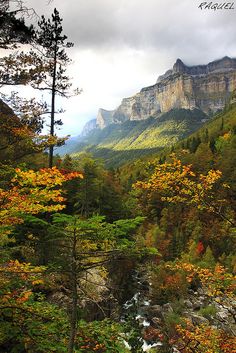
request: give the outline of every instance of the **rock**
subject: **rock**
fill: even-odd
[[[162,321],[160,318],[156,317],[153,317],[152,316],[151,321],[152,326],[156,327],[160,327],[162,325]]]
[[[220,60],[211,62],[206,65],[188,66],[178,59],[171,70],[169,70],[163,75],[159,77],[156,84],[144,88],[138,93],[132,97],[124,98],[118,108],[112,111],[108,111],[103,109],[99,110],[96,123],[101,129],[113,123],[121,123],[127,120],[145,120],[151,116],[157,118],[161,117],[161,113],[165,113],[173,109],[199,109],[206,113],[215,112],[224,108],[225,104],[236,87],[236,59],[225,57]]]
[[[193,307],[193,306],[192,302],[188,299],[186,300],[184,300],[184,304],[188,309],[192,309]]]
[[[163,310],[169,312],[173,312],[173,309],[170,303],[167,303],[163,305]]]
[[[113,122],[113,111],[110,111],[100,108],[98,112],[97,118],[96,121],[96,125],[100,128],[102,129],[109,125]]]
[[[172,350],[173,353],[182,353],[175,347],[173,347]]]
[[[146,312],[148,316],[152,318],[153,317],[162,317],[162,314],[163,310],[162,306],[158,305],[151,305],[153,306],[145,307],[143,308],[145,312]]]
[[[203,288],[199,287],[197,291],[200,296],[201,294],[201,296],[205,294],[205,293]]]
[[[227,310],[222,310],[224,311],[220,311],[216,313],[216,318],[221,321],[227,321],[229,318],[229,314]]]
[[[97,126],[96,119],[91,119],[93,120],[88,121],[84,126],[80,136],[85,137],[93,130],[97,128]]]
[[[190,320],[191,319],[193,324],[196,325],[205,324],[209,324],[209,321],[205,318],[202,316],[194,314],[191,314],[190,316]]]
[[[199,299],[200,302],[204,303],[206,301],[206,297],[202,296],[200,296]]]
[[[227,70],[232,70],[236,69],[236,60],[232,58],[226,56],[222,58],[222,59],[211,62],[206,65],[188,66],[183,63],[180,59],[177,59],[177,60],[173,67],[173,71],[172,72],[188,74],[193,76],[206,75],[211,74],[209,73],[223,72]]]
[[[189,289],[188,292],[189,295],[194,295],[194,291],[191,289]]]
[[[59,307],[64,309],[65,310],[69,310],[69,309],[71,305],[71,300],[70,296],[66,295],[64,292],[60,291],[56,291],[52,293],[47,297],[47,300],[51,303],[58,305]]]
[[[195,300],[192,302],[192,306],[193,310],[199,310],[203,305],[203,303],[199,300]]]

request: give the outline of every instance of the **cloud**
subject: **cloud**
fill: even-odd
[[[236,33],[235,18],[236,10],[229,11],[225,10],[213,11],[210,10],[202,11],[198,8],[199,0],[128,0],[66,0],[53,0],[49,8],[45,7],[43,3],[35,0],[28,0],[38,10],[48,12],[51,7],[57,7],[64,18],[64,28],[70,39],[74,42],[76,47],[100,50],[104,50],[111,47],[119,49],[121,47],[129,47],[139,49],[155,48],[157,50],[187,52],[194,47],[202,49],[207,49],[214,52],[214,47],[222,44],[221,39],[226,47],[231,44]],[[195,50],[192,54],[197,54]]]
[[[86,120],[90,117],[93,118],[98,108],[103,107],[109,109],[115,108],[123,97],[134,94],[144,86],[153,84],[158,76],[173,66],[176,59],[180,58],[188,65],[205,64],[226,55],[236,57],[236,50],[235,43],[236,31],[235,20],[236,10],[202,11],[197,8],[201,0],[78,0],[53,0],[46,6],[49,0],[25,0],[40,13],[50,14],[55,6],[63,18],[64,33],[76,44],[70,53],[74,61],[73,67],[71,72],[76,84],[84,90],[81,96],[66,103],[67,109],[67,118],[71,123],[67,129],[75,130],[75,122]]]
[[[71,39],[81,48],[96,48],[96,50],[104,50],[108,47],[119,48],[124,46],[139,49],[144,49],[155,48],[156,51],[167,51],[171,50],[174,53],[180,52],[189,57],[189,60],[193,61],[197,54],[197,61],[203,55],[202,50],[206,50],[213,55],[218,51],[216,47],[223,44],[223,51],[230,45],[230,50],[232,50],[231,44],[236,33],[235,20],[235,15],[236,11],[201,11],[197,6],[200,1],[196,0],[145,0],[79,0],[62,1],[57,0],[58,6],[61,10],[64,16],[64,21],[65,27],[69,34]]]

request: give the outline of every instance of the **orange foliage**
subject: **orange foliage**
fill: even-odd
[[[215,328],[204,324],[197,326],[192,325],[189,321],[186,320],[186,326],[185,328],[180,325],[176,325],[177,332],[179,336],[176,341],[177,348],[183,353],[193,353],[191,352],[200,353],[236,353],[236,338],[227,334],[221,330]]]
[[[222,296],[226,298],[226,296],[230,298],[233,297],[236,289],[236,276],[230,273],[228,273],[224,267],[218,264],[215,267],[213,271],[209,269],[199,267],[189,263],[183,263],[179,262],[179,263],[172,265],[166,265],[167,268],[174,270],[183,270],[186,274],[186,279],[190,284],[196,277],[200,280],[201,284],[205,287],[209,296],[218,297]]]
[[[204,250],[204,246],[202,242],[200,240],[197,245],[196,251],[198,255],[202,254],[202,253]]]
[[[144,340],[149,341],[159,340],[162,341],[164,337],[161,331],[160,330],[155,328],[151,326],[150,326],[146,328],[143,335]]]
[[[36,172],[32,170],[23,171],[17,167],[15,176],[11,182],[11,188],[7,190],[0,189],[0,224],[3,232],[6,232],[6,227],[21,223],[24,214],[36,214],[46,212],[59,211],[65,207],[62,203],[65,199],[62,195],[61,187],[64,182],[78,177],[83,178],[82,174],[78,172],[71,172],[67,173],[64,171],[62,172],[55,167],[48,169],[42,169]]]

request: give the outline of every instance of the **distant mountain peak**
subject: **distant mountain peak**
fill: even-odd
[[[175,63],[173,67],[173,70],[171,71],[176,72],[184,72],[184,71],[186,67],[186,66],[181,59],[178,58]]]
[[[84,126],[82,131],[81,134],[82,137],[86,137],[91,131],[97,128],[97,123],[96,118],[89,120]]]
[[[124,98],[118,108],[112,111],[108,111],[104,109],[100,109],[97,116],[97,124],[101,129],[113,123],[121,123],[128,120],[145,120],[151,116],[158,118],[161,114],[169,111],[172,109],[199,109],[208,114],[223,109],[230,94],[236,87],[236,59],[226,56],[222,58],[202,65],[187,66],[179,57],[176,61],[172,69],[168,70],[164,75],[160,76],[155,84],[151,86],[143,88],[140,92],[131,97]]]
[[[100,108],[97,115],[97,119],[96,121],[97,125],[101,128],[103,128],[109,125],[113,122],[113,112],[115,111],[111,111]]]
[[[185,65],[181,59],[177,59],[177,60],[173,67],[173,70],[168,70],[169,73],[179,72],[181,73],[185,73],[191,75],[200,75],[212,73],[216,71],[220,71],[220,70],[224,71],[229,69],[234,70],[236,69],[236,60],[235,58],[231,58],[227,56],[224,56],[223,58],[216,60],[212,61],[205,65],[199,65],[189,66]]]

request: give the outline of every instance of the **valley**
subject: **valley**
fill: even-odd
[[[229,20],[219,23],[200,17],[194,32],[194,17],[182,16],[181,3],[173,4],[177,13],[169,13],[167,22],[165,18],[169,2],[130,2],[64,2],[60,7],[66,18],[65,24],[56,7],[49,18],[43,15],[33,22],[35,11],[24,1],[1,1],[0,6],[0,84],[0,353],[236,353],[236,183],[236,58],[222,55],[229,44],[221,41],[226,30],[233,44],[235,36]],[[77,75],[84,79],[86,105],[94,105],[106,93],[105,103],[109,105],[116,92],[129,92],[128,86],[120,89],[120,83],[145,76],[153,67],[164,67],[172,59],[175,64],[149,86],[122,100],[113,110],[99,109],[96,117],[86,123],[81,134],[68,140],[56,134],[63,124],[56,114],[63,114],[65,124],[74,123],[59,105],[67,97],[69,110],[76,109],[76,122],[79,126],[81,116],[91,107],[80,107],[76,96],[83,91],[72,86]],[[73,45],[64,34],[64,24],[75,41],[71,59],[66,53]],[[48,93],[40,99],[26,95],[30,90]],[[208,59],[220,52],[222,58],[200,65],[196,63]],[[208,45],[208,32],[217,40],[217,46]],[[188,65],[176,57],[182,52],[192,65]],[[79,57],[81,61],[69,71],[67,66]],[[47,10],[60,2],[56,0],[47,2]],[[13,86],[21,92],[4,93]],[[128,75],[134,67],[136,75]]]

